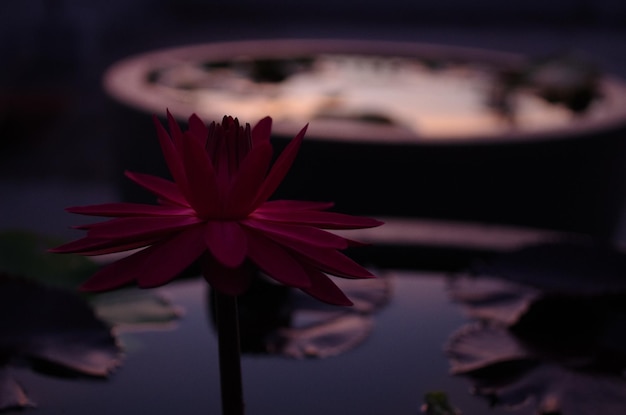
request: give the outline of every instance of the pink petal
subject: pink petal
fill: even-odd
[[[238,119],[226,116],[222,119],[222,124],[217,124],[208,142],[207,151],[214,163],[220,189],[226,193],[230,185],[231,178],[235,176],[241,160],[248,154],[251,145],[250,140],[250,128],[247,124],[245,128],[240,126]]]
[[[247,215],[250,211],[258,190],[262,184],[272,159],[272,146],[267,142],[254,147],[243,160],[236,175],[233,180],[228,197],[227,214],[237,217]]]
[[[350,229],[369,228],[379,226],[383,224],[383,222],[371,218],[355,216],[332,212],[305,210],[292,210],[278,211],[266,210],[259,208],[249,216],[263,220],[315,226],[326,229]]]
[[[65,210],[71,213],[94,216],[116,217],[133,216],[161,216],[184,215],[189,215],[194,214],[193,210],[189,208],[183,208],[176,206],[170,206],[152,205],[129,203],[109,203],[105,204],[71,207]]]
[[[201,241],[201,226],[182,233],[169,240],[152,246],[104,267],[81,286],[82,291],[105,291],[117,288],[130,283],[135,280],[139,280],[140,286],[145,288],[158,286],[167,283],[199,257],[205,248]]]
[[[221,125],[213,121],[207,127],[207,138],[205,142],[205,149],[213,163],[214,168],[217,172],[218,169],[217,162],[217,153],[218,149],[222,144],[223,129]]]
[[[125,171],[125,175],[139,185],[148,190],[160,198],[181,206],[189,206],[189,205],[180,190],[177,184],[159,177],[146,174]]]
[[[166,112],[167,114],[168,128],[172,137],[172,139],[176,146],[178,146],[178,145],[182,139],[182,132],[177,122],[173,116],[168,109]]]
[[[265,117],[258,122],[253,128],[251,132],[252,144],[253,148],[256,146],[266,142],[269,143],[271,137],[272,117]]]
[[[104,267],[97,272],[88,280],[80,286],[80,291],[106,291],[118,288],[129,284],[137,279],[141,265],[146,257],[151,252],[147,249],[145,249]]]
[[[285,241],[288,245],[290,249],[305,257],[307,262],[319,269],[330,274],[346,278],[373,278],[372,274],[360,265],[343,254],[334,249],[320,248],[297,241],[293,240],[289,241]]]
[[[187,227],[195,225],[202,221],[194,216],[176,216],[156,217],[152,216],[150,217],[138,217],[118,218],[107,221],[89,225],[83,227],[89,230],[88,236],[96,238],[117,238],[128,239],[132,238],[139,239],[153,238],[161,236],[168,236],[172,233],[182,230]]]
[[[81,239],[67,243],[49,250],[49,252],[58,253],[75,253],[87,256],[93,256],[119,252],[123,252],[138,248],[144,247],[154,243],[158,240],[157,238],[141,240],[134,239],[129,241],[125,241],[120,239],[100,238],[85,237]]]
[[[228,144],[226,140],[221,137],[214,140],[218,143],[214,146],[215,150],[215,155],[211,158],[215,163],[216,179],[221,200],[228,194],[231,178],[230,170],[229,153],[227,148]],[[219,124],[216,128],[220,128]]]
[[[138,278],[138,285],[142,288],[151,288],[160,286],[166,284],[187,268],[205,252],[206,248],[202,240],[202,236],[204,231],[203,227],[199,226],[183,232],[167,241],[160,243],[149,248],[151,251],[149,256],[144,262],[142,266],[141,273]]]
[[[248,245],[246,234],[238,223],[234,221],[210,221],[206,223],[204,239],[207,247],[216,260],[227,267],[234,268],[240,266],[246,257]]]
[[[153,115],[153,121],[157,130],[157,134],[163,155],[169,170],[175,182],[179,184],[184,194],[188,193],[185,188],[185,175],[182,161],[179,154],[177,147],[174,141],[179,141],[180,134],[173,140],[167,132],[157,117]],[[168,110],[167,114],[170,125],[170,130],[172,130],[172,123],[178,127]]]
[[[266,273],[272,278],[281,283],[292,287],[301,288],[309,287],[311,282],[307,273],[302,264],[287,250],[278,244],[256,232],[248,231],[248,257]]]
[[[194,113],[189,118],[189,124],[188,122],[189,131],[204,145],[208,137],[209,130],[203,121]]]
[[[278,241],[287,244],[292,240],[311,245],[324,248],[340,249],[344,249],[349,246],[348,241],[342,237],[310,226],[306,226],[263,221],[250,218],[242,221],[242,225],[248,226],[258,230],[271,237],[273,235],[279,239]]]
[[[213,289],[222,293],[230,295],[240,295],[248,289],[254,275],[254,269],[248,266],[244,263],[242,266],[235,268],[226,267],[209,255],[203,255],[201,263],[203,271],[203,276]]]
[[[352,301],[343,293],[331,279],[321,272],[310,268],[306,268],[312,283],[311,287],[302,288],[302,291],[323,302],[330,304],[342,306],[349,306],[353,305]]]
[[[227,140],[228,140],[229,160],[229,173],[231,177],[235,176],[243,160],[249,153],[252,147],[252,142],[250,125],[246,123],[245,126],[240,126],[232,131],[235,134],[228,133]],[[239,125],[238,121],[236,118],[236,125]]]
[[[185,133],[181,145],[188,192],[187,199],[191,205],[198,213],[200,217],[207,217],[216,215],[219,210],[219,195],[217,187],[216,176],[211,161],[202,144],[199,140],[194,139],[191,134]]]
[[[308,126],[308,125],[302,129],[294,139],[292,139],[280,155],[274,164],[270,172],[266,178],[260,190],[254,203],[255,207],[260,205],[264,202],[275,192],[294,162]]]

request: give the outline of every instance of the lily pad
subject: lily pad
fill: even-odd
[[[13,408],[22,408],[35,406],[34,402],[29,399],[21,385],[13,377],[8,370],[0,367],[0,411]]]
[[[424,403],[421,408],[421,412],[427,415],[461,415],[461,411],[456,408],[450,403],[447,395],[443,392],[438,391],[436,392],[429,392],[425,395],[424,399]]]
[[[515,324],[531,307],[543,295],[542,291],[536,288],[493,277],[484,277],[462,274],[454,277],[448,281],[448,292],[452,300],[460,303],[468,315],[472,318],[487,321],[493,321],[509,325]]]
[[[452,335],[446,347],[446,353],[449,357],[452,374],[465,374],[487,369],[495,369],[497,365],[515,362],[533,362],[536,358],[514,337],[509,335],[501,326],[491,324],[475,323],[464,326]]]
[[[81,298],[71,292],[62,289],[50,287],[22,278],[0,273],[0,331],[3,335],[0,339],[0,359],[3,369],[0,393],[0,402],[8,406],[27,406],[32,404],[17,381],[6,370],[13,365],[25,363],[34,371],[51,375],[67,377],[106,377],[121,364],[121,350],[109,327],[96,317],[89,305]]]
[[[118,331],[155,330],[165,330],[173,328],[184,313],[182,308],[173,304],[156,290],[143,290],[132,287],[98,294],[90,298],[90,303],[93,307],[98,317],[110,324]]]
[[[268,352],[294,358],[324,358],[339,355],[356,347],[367,338],[373,326],[372,317],[350,313],[346,313],[331,320],[327,320],[322,323],[300,328],[284,328],[277,331],[268,340]]]
[[[496,405],[507,407],[526,414],[560,414],[565,415],[626,414],[626,302],[626,255],[613,247],[578,241],[537,245],[502,255],[473,269],[478,275],[465,274],[451,279],[449,289],[451,297],[462,305],[470,316],[480,321],[464,327],[451,336],[447,349],[453,374],[468,376],[472,380],[476,393],[486,397]]]
[[[453,373],[466,375],[471,379],[476,393],[489,399],[493,405],[506,407],[518,413],[533,414],[592,415],[596,414],[615,415],[626,413],[626,380],[622,374],[623,365],[618,365],[608,368],[597,364],[598,360],[594,358],[603,350],[590,351],[589,356],[580,356],[577,362],[570,358],[555,355],[554,350],[548,350],[540,345],[521,338],[502,325],[471,324],[462,328],[452,336],[447,350]],[[565,348],[561,353],[568,354]]]
[[[0,231],[0,272],[16,275],[28,276],[46,284],[69,288],[75,288],[98,269],[98,265],[86,258],[76,255],[58,255],[46,252],[48,249],[59,245],[62,241],[31,232],[16,230]]]

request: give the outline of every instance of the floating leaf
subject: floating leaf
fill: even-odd
[[[443,392],[428,392],[424,398],[424,403],[422,406],[421,411],[427,415],[461,415],[461,412],[450,403],[447,395]]]
[[[374,313],[386,306],[389,301],[391,294],[391,285],[388,277],[380,274],[379,278],[354,280],[355,279],[344,279],[334,278],[333,280],[337,285],[353,302],[352,310],[361,313]]]
[[[0,359],[4,366],[9,366],[15,362],[28,362],[33,370],[51,375],[105,377],[120,364],[121,351],[108,326],[98,319],[88,305],[81,298],[70,292],[57,288],[47,287],[26,279],[0,274],[0,348],[1,352]],[[8,405],[29,406],[28,400],[15,380],[5,375],[2,381],[3,388],[0,392],[0,402],[4,402]]]
[[[487,397],[495,406],[503,406],[530,414],[595,415],[593,414],[614,415],[626,413],[626,380],[614,366],[609,370],[603,370],[599,367],[586,367],[584,371],[564,364],[553,357],[553,351],[548,352],[537,345],[522,341],[503,326],[473,324],[463,328],[452,336],[448,351],[454,373],[467,375],[473,380],[475,393]],[[589,361],[595,360],[591,356]]]
[[[6,369],[0,367],[0,412],[6,409],[30,407],[35,406],[33,402],[28,398],[23,388],[11,375]]]
[[[452,373],[470,377],[478,394],[488,397],[493,403],[533,414],[626,414],[626,381],[623,374],[626,368],[626,256],[615,248],[591,243],[567,242],[532,246],[497,257],[489,263],[474,268],[481,276],[461,275],[451,280],[449,287],[452,298],[460,303],[472,317],[480,319],[481,323],[466,326],[452,336],[447,349]]]
[[[275,333],[268,343],[269,352],[295,358],[324,358],[338,355],[352,349],[361,343],[368,337],[373,325],[371,317],[347,313],[332,320],[319,324],[301,328],[288,328],[282,329]]]
[[[388,303],[390,294],[390,279],[382,274],[376,279],[349,279],[331,278],[354,303],[352,307],[340,308],[313,301],[298,292],[293,291],[291,317],[289,326],[280,328],[267,337],[267,347],[270,352],[294,358],[303,358],[307,357],[324,358],[338,355],[355,348],[367,338],[373,327],[372,314]]]
[[[513,252],[501,254],[490,261],[474,266],[471,273],[457,275],[449,280],[448,289],[451,298],[462,305],[470,317],[513,326],[530,313],[539,314],[538,320],[549,318],[561,326],[567,321],[572,321],[574,314],[578,317],[577,326],[591,317],[590,310],[600,311],[603,307],[626,298],[626,254],[604,245],[578,242],[552,243],[529,246]]]
[[[499,326],[478,323],[466,325],[452,335],[446,349],[451,365],[451,373],[456,374],[462,374],[493,367],[499,364],[514,362],[532,361],[535,359],[522,344]]]
[[[99,267],[92,261],[83,257],[54,255],[47,252],[48,249],[59,244],[58,240],[40,235],[35,233],[18,230],[0,231],[0,271],[9,274],[26,276],[44,283],[69,288],[75,288],[94,272]]]
[[[117,330],[131,331],[144,329],[159,330],[172,328],[184,313],[182,308],[175,306],[167,299],[154,290],[142,290],[135,288],[126,288],[96,295],[91,298],[90,302],[99,318],[105,320]]]
[[[448,291],[451,298],[461,304],[470,317],[481,320],[494,321],[509,325],[515,324],[542,295],[541,291],[535,288],[492,277],[478,277],[465,274],[456,276],[448,281]]]

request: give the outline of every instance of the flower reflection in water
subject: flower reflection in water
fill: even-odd
[[[17,368],[25,366],[39,373],[65,377],[88,377],[105,378],[121,363],[121,351],[108,325],[99,319],[85,301],[73,293],[57,288],[51,288],[26,279],[0,273],[0,331],[3,335],[0,339],[0,411],[8,408],[34,406],[33,402],[13,375],[13,371]]]
[[[390,280],[383,275],[375,279],[353,280],[346,282],[338,278],[333,280],[339,287],[354,303],[353,307],[339,307],[319,302],[300,292],[289,287],[273,283],[266,279],[258,278],[249,291],[239,297],[240,314],[241,346],[243,353],[280,355],[293,358],[324,358],[338,355],[353,349],[366,340],[373,327],[373,315],[388,303],[391,293]],[[209,296],[210,305],[213,298]]]
[[[619,251],[587,243],[555,243],[530,247],[501,257],[478,268],[481,276],[463,275],[451,280],[450,293],[477,322],[466,325],[451,336],[447,349],[452,373],[467,376],[472,380],[476,394],[490,398],[494,405],[508,407],[527,414],[622,414],[626,412],[626,300],[626,256]]]

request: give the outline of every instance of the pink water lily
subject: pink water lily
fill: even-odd
[[[104,267],[81,287],[91,292],[110,290],[136,281],[141,288],[157,287],[169,282],[198,259],[205,278],[214,289],[225,294],[237,295],[246,290],[253,276],[253,265],[278,282],[299,289],[320,300],[331,304],[350,305],[350,301],[326,274],[348,278],[370,278],[372,274],[340,252],[354,242],[325,230],[375,227],[382,223],[377,220],[331,212],[332,203],[285,200],[268,201],[283,179],[294,161],[305,134],[306,126],[290,142],[272,165],[273,150],[270,141],[272,119],[268,117],[261,120],[251,129],[249,123],[242,127],[236,118],[224,117],[221,123],[206,124],[195,114],[190,117],[187,130],[183,131],[168,111],[169,133],[154,116],[160,145],[173,181],[146,174],[127,172],[127,177],[157,196],[158,204],[115,203],[69,208],[72,213],[113,218],[107,221],[79,227],[87,231],[86,237],[55,248],[53,252],[98,255],[145,248]]]

